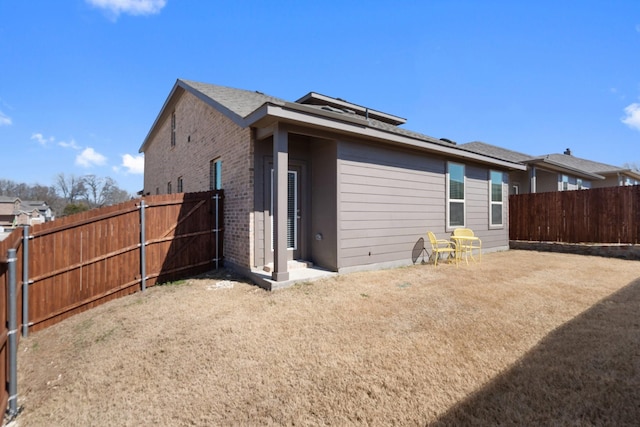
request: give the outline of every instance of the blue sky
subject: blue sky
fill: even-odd
[[[640,164],[640,0],[589,1],[540,0],[535,2],[450,0],[412,1],[330,1],[62,0],[3,0],[0,4],[0,177],[33,184],[53,185],[57,173],[110,176],[131,193],[142,189],[142,161],[138,150],[177,78],[182,78],[262,92],[292,101],[312,90],[407,118],[407,129],[464,143],[478,140],[530,154],[562,153],[568,146],[576,156],[620,166],[626,163]]]

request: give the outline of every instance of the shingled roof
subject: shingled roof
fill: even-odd
[[[499,159],[526,164],[545,164],[551,167],[565,169],[570,172],[590,178],[595,179],[605,179],[603,175],[607,175],[619,173],[624,173],[637,179],[640,179],[640,173],[626,168],[615,166],[577,157],[569,153],[561,154],[557,153],[537,156],[533,156],[496,146],[482,142],[477,141],[459,145],[460,148]]]
[[[258,91],[254,91],[239,89],[187,80],[179,79],[178,81],[191,88],[198,93],[201,94],[200,99],[203,96],[225,108],[229,111],[235,114],[240,118],[244,118],[266,103],[271,103],[279,105],[284,105],[286,101],[276,97],[270,96]]]
[[[521,163],[531,160],[535,157],[526,154],[507,149],[482,142],[478,141],[462,144],[458,147],[462,149],[496,158]]]
[[[239,89],[182,79],[178,79],[139,150],[144,152],[159,127],[157,126],[172,110],[171,106],[182,93],[187,92],[226,115],[240,127],[257,126],[268,126],[271,120],[280,120],[305,126],[311,122],[315,128],[324,127],[328,130],[352,134],[397,145],[404,145],[479,162],[514,169],[525,169],[522,164],[497,157],[491,157],[468,150],[461,150],[455,143],[445,139],[440,139],[399,127],[406,119],[388,113],[351,103],[339,98],[334,98],[311,92],[294,102],[290,102],[258,91]]]
[[[327,105],[321,105],[316,100],[309,102],[312,92],[293,103],[261,92],[233,88],[211,84],[179,79],[178,84],[209,104],[215,104],[219,109],[227,111],[235,115],[237,119],[244,119],[263,105],[267,103],[294,108],[299,105],[335,114],[335,118],[339,120],[341,116],[345,118],[354,117],[367,120],[369,126],[385,131],[445,146],[451,146],[456,144],[400,127],[392,123],[404,123],[404,118],[396,121],[388,120],[380,120],[386,116],[392,117],[394,116],[371,109],[371,115],[366,117],[366,108],[349,103],[343,100],[338,100],[346,108],[334,108],[334,103],[327,101]],[[350,106],[358,107],[351,110],[347,107]],[[374,118],[381,115],[381,119]],[[330,98],[320,94],[321,97]]]
[[[570,154],[559,154],[555,153],[537,157],[535,159],[544,159],[558,164],[592,173],[600,174],[604,174],[622,172],[627,172],[628,169],[576,157]]]

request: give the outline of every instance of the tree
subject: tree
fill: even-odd
[[[63,173],[59,173],[56,177],[55,187],[61,194],[66,203],[69,204],[74,202],[82,197],[86,192],[84,181],[83,179],[72,174],[68,177]]]
[[[95,175],[87,175],[83,177],[83,181],[85,190],[84,197],[88,205],[92,208],[115,204],[131,199],[130,194],[118,187],[116,181],[109,177],[98,177]]]
[[[61,216],[65,216],[74,214],[82,212],[89,210],[89,207],[84,203],[80,202],[78,203],[70,203],[65,206],[62,212]]]
[[[633,162],[634,163],[626,163],[622,166],[625,168],[638,172],[640,172],[640,167],[637,163]]]
[[[133,195],[118,187],[116,181],[110,177],[99,177],[95,175],[76,176],[72,174],[67,176],[63,172],[55,176],[55,182],[53,186],[46,186],[38,184],[34,185],[19,183],[9,179],[0,179],[0,196],[18,197],[22,200],[43,201],[49,205],[55,214],[63,216],[102,206],[116,204],[131,199]]]
[[[0,196],[14,196],[17,183],[11,180],[7,179],[0,179]]]

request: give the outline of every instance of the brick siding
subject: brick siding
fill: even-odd
[[[209,162],[218,158],[222,160],[222,187],[225,191],[224,257],[239,266],[250,267],[253,254],[253,144],[251,128],[241,128],[228,118],[188,92],[184,92],[168,110],[158,123],[157,128],[147,146],[145,154],[144,193],[155,194],[158,188],[161,195],[167,193],[167,183],[172,182],[172,190],[176,192],[178,176],[183,178],[183,192],[193,192],[209,190]],[[175,147],[171,146],[171,111],[175,111],[176,123]]]

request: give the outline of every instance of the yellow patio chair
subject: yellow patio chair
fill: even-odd
[[[473,254],[473,250],[478,250],[479,256],[478,254],[479,261],[481,261],[482,251],[482,243],[481,239],[477,237],[471,229],[467,228],[457,228],[453,230],[453,235],[457,244],[461,246],[459,248],[461,253],[464,253],[466,258],[467,253],[475,261]]]
[[[452,259],[455,259],[456,251],[454,243],[448,240],[442,239],[437,239],[434,233],[429,231],[428,235],[432,248],[432,254],[431,254],[434,258],[434,265],[437,266],[437,262],[440,255],[445,253],[449,255],[447,259],[450,263]]]

